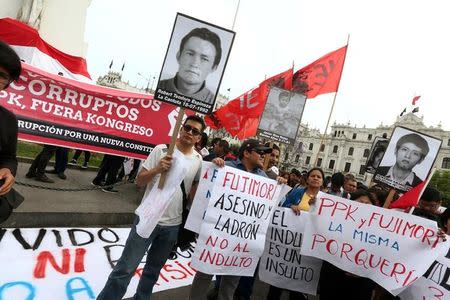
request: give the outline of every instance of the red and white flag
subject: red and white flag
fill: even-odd
[[[347,49],[347,45],[341,48],[329,53],[303,68],[297,71],[293,76],[293,90],[303,93],[310,99],[322,94],[337,92],[344,64]]]
[[[85,58],[69,55],[59,50],[49,44],[41,38],[37,30],[17,20],[9,18],[4,18],[0,20],[0,39],[10,45],[24,62],[35,67],[50,73],[61,75],[68,78],[86,82],[91,82],[91,78],[87,70],[87,64]]]
[[[412,105],[415,106],[417,101],[419,100],[421,96],[420,95],[418,96],[413,97],[412,101]]]

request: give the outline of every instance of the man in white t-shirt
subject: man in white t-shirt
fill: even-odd
[[[131,230],[121,257],[110,274],[104,288],[98,296],[97,300],[107,300],[122,299],[129,283],[143,257],[147,251],[146,263],[133,299],[139,300],[144,299],[150,299],[154,285],[157,281],[160,271],[170,254],[173,247],[176,243],[179,229],[182,222],[183,194],[181,187],[178,187],[157,225],[148,238],[144,238],[137,234],[136,227],[139,222],[139,217],[137,217]],[[199,180],[202,158],[194,149],[194,145],[200,140],[201,134],[205,128],[205,123],[201,117],[194,115],[187,117],[181,129],[180,134],[176,142],[176,149],[182,153],[186,159],[191,161],[191,166],[183,180],[186,194],[194,194]],[[153,186],[157,181],[161,173],[166,172],[171,168],[172,156],[167,155],[167,145],[157,145],[145,161],[136,181],[138,186],[146,186],[146,191],[143,200],[148,195]]]

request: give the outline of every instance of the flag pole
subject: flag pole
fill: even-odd
[[[319,151],[318,151],[315,159],[314,166],[318,165],[317,164],[318,158],[320,152],[320,148],[321,146],[324,142],[329,125],[330,120],[332,115],[336,100],[340,84],[341,77],[343,72],[343,69],[345,65],[345,60],[347,55],[349,42],[350,36],[350,34],[348,34],[347,44],[346,45],[347,49],[346,49],[343,61],[343,65],[339,79],[337,87],[333,100],[329,115],[324,132],[321,138],[320,144],[319,147]]]
[[[232,29],[230,29],[234,31],[235,24],[237,17],[238,12],[240,4],[240,0],[238,0],[238,3],[235,11],[235,15],[233,20]]]

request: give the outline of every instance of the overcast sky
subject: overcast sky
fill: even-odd
[[[241,0],[234,29],[236,36],[220,89],[222,94],[227,95],[232,99],[260,83],[265,78],[284,71],[294,65],[294,71],[310,63],[325,54],[345,45],[350,34],[349,47],[332,121],[360,126],[375,127],[381,124],[390,125],[405,107],[409,108],[414,95],[422,95],[418,104],[426,126],[436,126],[441,122],[444,130],[450,130],[449,101],[448,96],[450,61],[450,21],[447,1],[391,0],[364,1],[360,0],[269,0]],[[155,76],[154,88],[163,62],[176,14],[180,12],[232,30],[238,0],[93,0],[88,10],[85,39],[88,44],[87,62],[90,73],[95,78],[106,73],[111,59],[115,59],[113,69],[118,71],[126,63],[123,79],[139,86],[146,86],[148,81],[136,73],[140,73],[151,80]],[[307,101],[302,121],[315,128],[324,129],[334,94],[327,94]]]

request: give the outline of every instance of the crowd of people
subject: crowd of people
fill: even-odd
[[[141,221],[137,215],[121,256],[115,265],[103,289],[97,299],[122,299],[130,281],[145,254],[146,261],[134,299],[149,299],[163,267],[177,241],[178,234],[182,220],[182,209],[183,197],[192,201],[200,178],[201,160],[210,161],[220,167],[225,165],[257,175],[274,179],[281,184],[289,184],[292,188],[279,205],[292,209],[296,215],[310,209],[320,191],[369,205],[383,206],[390,190],[380,185],[368,187],[361,183],[351,174],[336,173],[327,178],[322,169],[317,167],[301,171],[293,168],[290,172],[279,170],[280,147],[271,142],[264,144],[256,139],[244,140],[236,154],[232,153],[229,143],[223,139],[213,139],[208,150],[207,143],[208,137],[204,132],[206,126],[202,118],[193,114],[185,119],[174,147],[192,164],[179,188],[169,200],[169,205],[156,226],[148,237],[143,237],[137,233],[136,226]],[[9,215],[16,204],[12,194],[17,166],[16,152],[17,140],[17,120],[13,114],[0,106],[0,221]],[[344,271],[328,263],[324,263],[321,273],[319,287],[320,299],[371,299],[374,293],[383,299],[389,299],[388,293],[371,280],[359,277]],[[225,276],[218,277],[214,288],[210,290],[211,281],[214,274],[196,272],[189,295],[190,300],[211,299],[227,300],[236,299],[251,299],[255,277]],[[133,165],[132,178],[136,176],[136,184],[146,190],[144,199],[161,174],[171,169],[173,156],[167,154],[167,144],[156,145],[141,167],[137,159]],[[69,149],[45,144],[42,150],[33,161],[26,176],[49,184],[55,181],[46,176],[46,167],[51,157],[56,156],[55,168],[49,172],[57,174],[59,178],[66,179],[64,172],[68,164],[76,164],[82,151],[77,151],[70,162],[68,158]],[[434,188],[427,187],[414,210],[415,215],[436,221],[445,233],[450,234],[450,212],[448,208],[441,214],[442,193]],[[124,176],[121,170],[125,158],[119,156],[105,155],[97,175],[92,181],[93,185],[103,187],[105,192],[116,192],[113,185]],[[17,80],[20,74],[20,60],[10,47],[0,41],[0,90],[6,89],[13,80]],[[283,290],[271,285],[266,299],[279,299]],[[290,290],[290,299],[308,299],[305,295]],[[80,168],[88,168],[90,153],[85,150],[84,162]]]

